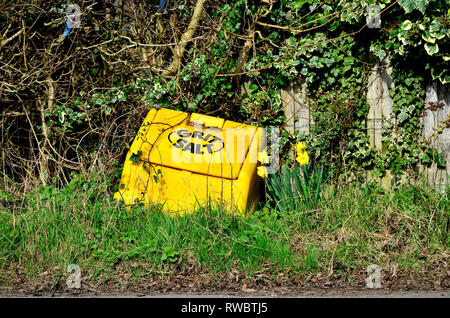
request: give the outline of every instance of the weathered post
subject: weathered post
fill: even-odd
[[[389,92],[393,85],[391,74],[392,72],[392,67],[389,58],[385,57],[381,62],[377,59],[376,63],[372,69],[369,78],[366,99],[370,107],[367,119],[367,133],[369,137],[371,147],[375,148],[378,152],[382,152],[382,128],[392,120],[391,117],[393,102],[390,96]],[[393,178],[390,170],[386,170],[386,173],[381,180],[382,187],[386,190],[390,190],[392,186]]]
[[[286,88],[282,90],[281,94],[286,120],[285,128],[290,134],[299,133],[303,133],[307,136],[310,132],[310,109],[306,99],[307,99],[306,92],[306,84],[305,80],[302,79],[290,82]]]
[[[424,167],[424,171],[429,185],[439,188],[444,188],[449,183],[450,165],[450,90],[448,84],[442,84],[436,80],[427,85],[426,91],[425,106],[424,112],[421,119],[423,126],[423,136],[426,142],[428,142],[430,147],[436,149],[437,153],[446,160],[446,168],[439,167],[435,160],[428,166]]]

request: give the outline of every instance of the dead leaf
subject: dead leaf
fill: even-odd
[[[247,284],[243,284],[242,287],[242,291],[246,292],[247,293],[252,293],[257,291],[255,289],[247,288]]]

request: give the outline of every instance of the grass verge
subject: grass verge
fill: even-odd
[[[322,199],[314,209],[298,207],[294,210],[276,210],[267,206],[246,217],[229,215],[218,208],[201,210],[183,217],[168,217],[157,207],[146,208],[138,207],[127,210],[111,199],[106,183],[96,180],[86,181],[77,176],[66,188],[39,187],[12,206],[0,208],[0,285],[14,287],[17,283],[17,276],[22,275],[22,283],[40,279],[44,273],[51,273],[53,286],[64,283],[69,274],[65,270],[69,264],[77,264],[82,270],[82,280],[100,285],[107,280],[129,284],[150,277],[168,278],[177,273],[207,275],[207,282],[231,279],[243,274],[251,283],[262,279],[268,282],[286,282],[336,280],[352,285],[362,285],[368,264],[377,264],[385,271],[393,271],[436,281],[444,281],[448,276],[450,207],[447,193],[441,193],[419,186],[405,186],[386,194],[378,186],[355,184],[345,186],[325,185]]]

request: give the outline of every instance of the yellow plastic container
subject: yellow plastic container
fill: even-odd
[[[242,214],[258,202],[260,178],[257,174],[257,153],[263,149],[265,135],[263,129],[201,114],[190,114],[168,109],[151,109],[146,117],[135,138],[127,155],[118,190],[114,195],[116,199],[125,201],[125,205],[161,203],[164,211],[181,214],[190,213],[200,206],[210,203],[220,204],[228,210],[239,210]]]

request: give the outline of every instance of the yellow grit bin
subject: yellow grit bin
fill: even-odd
[[[151,109],[145,119],[127,154],[118,190],[113,197],[119,200],[123,200],[127,206],[142,203],[146,205],[157,203],[163,204],[163,210],[170,213],[174,212],[181,215],[192,212],[197,208],[208,203],[217,203],[229,210],[237,210],[244,213],[254,206],[259,198],[259,188],[260,178],[257,174],[257,153],[263,150],[265,143],[265,133],[263,129],[256,127],[196,113],[192,114],[166,109]]]

